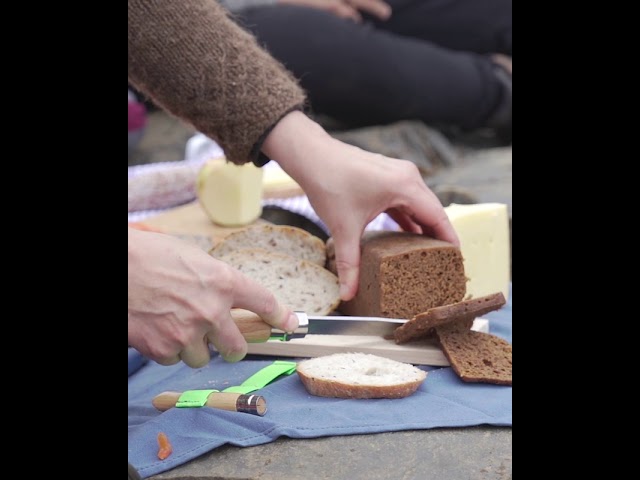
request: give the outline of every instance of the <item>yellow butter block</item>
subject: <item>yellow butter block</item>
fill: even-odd
[[[451,204],[445,210],[461,241],[461,250],[464,260],[465,273],[468,279],[467,288],[467,297],[476,298],[501,291],[508,299],[510,279],[510,253],[509,222],[507,205],[499,203],[484,203],[480,204],[465,205]]]
[[[263,171],[250,162],[240,166],[229,162],[223,158],[217,158],[206,163],[201,170],[197,179],[196,190],[198,199],[205,212],[213,222],[219,225],[229,227],[237,227],[247,225],[258,219],[262,212],[262,193]]]
[[[265,190],[294,187],[298,186],[295,180],[291,177],[278,165],[271,161],[263,167],[263,186]]]

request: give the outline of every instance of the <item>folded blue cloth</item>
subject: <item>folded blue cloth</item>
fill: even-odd
[[[216,354],[207,366],[194,370],[181,363],[167,368],[150,361],[129,377],[129,431],[128,438],[129,462],[136,467],[142,477],[148,477],[173,468],[227,443],[238,446],[252,446],[270,442],[283,435],[293,438],[311,438],[327,436],[374,433],[407,430],[484,425],[512,426],[512,387],[462,382],[450,368],[419,367],[429,371],[428,377],[415,394],[402,399],[346,400],[310,396],[296,374],[279,379],[255,393],[266,397],[268,411],[264,417],[210,408],[174,408],[160,413],[151,404],[152,398],[165,390],[180,391],[195,389],[223,389],[241,383],[260,369],[272,363],[277,358],[252,356],[235,364],[226,363]],[[510,294],[509,302],[500,310],[484,316],[490,320],[490,332],[512,342],[512,303]],[[164,431],[172,444],[174,453],[164,460],[157,459],[157,435]],[[130,355],[129,362],[140,362]]]

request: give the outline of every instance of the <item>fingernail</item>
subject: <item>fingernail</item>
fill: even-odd
[[[240,361],[246,356],[247,350],[245,349],[242,350],[229,352],[223,355],[224,360],[230,363],[234,363]]]
[[[339,272],[339,276],[340,286],[339,291],[341,300],[346,301],[351,300],[355,294],[357,290],[358,280],[358,269],[354,267],[345,267]]]
[[[298,317],[294,314],[296,313],[291,313],[287,321],[287,326],[284,331],[291,332],[295,331],[299,327],[299,322]]]
[[[339,292],[341,300],[346,300],[350,299],[349,296],[350,290],[347,284],[345,283],[341,283],[340,286]]]

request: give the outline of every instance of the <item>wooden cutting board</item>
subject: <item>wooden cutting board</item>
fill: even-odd
[[[356,335],[325,335],[309,334],[304,338],[291,340],[284,342],[275,340],[262,343],[249,344],[248,354],[252,354],[285,357],[315,357],[334,353],[357,352],[374,354],[407,363],[418,365],[449,366],[448,361],[434,340],[424,340],[398,345],[392,340],[386,339],[384,334],[377,330],[375,335],[360,334]],[[140,222],[145,225],[188,240],[192,240],[200,245],[206,250],[230,233],[239,229],[237,228],[222,227],[212,223],[198,202],[197,201],[175,208]],[[484,319],[476,319],[473,329],[488,332],[488,321]],[[259,218],[255,223],[269,223]]]
[[[339,353],[357,352],[377,355],[398,361],[416,365],[449,366],[449,362],[434,339],[426,339],[398,345],[392,340],[379,335],[319,335],[307,334],[305,338],[293,339],[285,342],[277,340],[270,340],[264,343],[249,343],[248,353],[252,354],[285,357],[315,357]],[[485,319],[476,319],[472,328],[474,330],[489,333],[489,321]]]
[[[213,245],[229,234],[245,227],[225,227],[214,224],[208,217],[197,200],[185,205],[171,209],[156,216],[151,217],[139,223],[159,230],[165,233],[180,236],[200,236],[208,238]],[[257,219],[253,224],[268,223],[261,219]]]

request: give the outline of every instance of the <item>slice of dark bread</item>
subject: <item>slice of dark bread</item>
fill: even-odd
[[[494,335],[470,330],[461,322],[438,327],[435,330],[444,353],[457,375],[465,382],[477,382],[504,385],[512,385],[512,346],[505,340]]]
[[[396,343],[400,344],[432,335],[435,327],[448,324],[453,322],[458,323],[460,322],[470,328],[475,318],[500,308],[505,305],[506,301],[501,291],[490,295],[433,308],[417,315],[394,331],[394,338]]]

